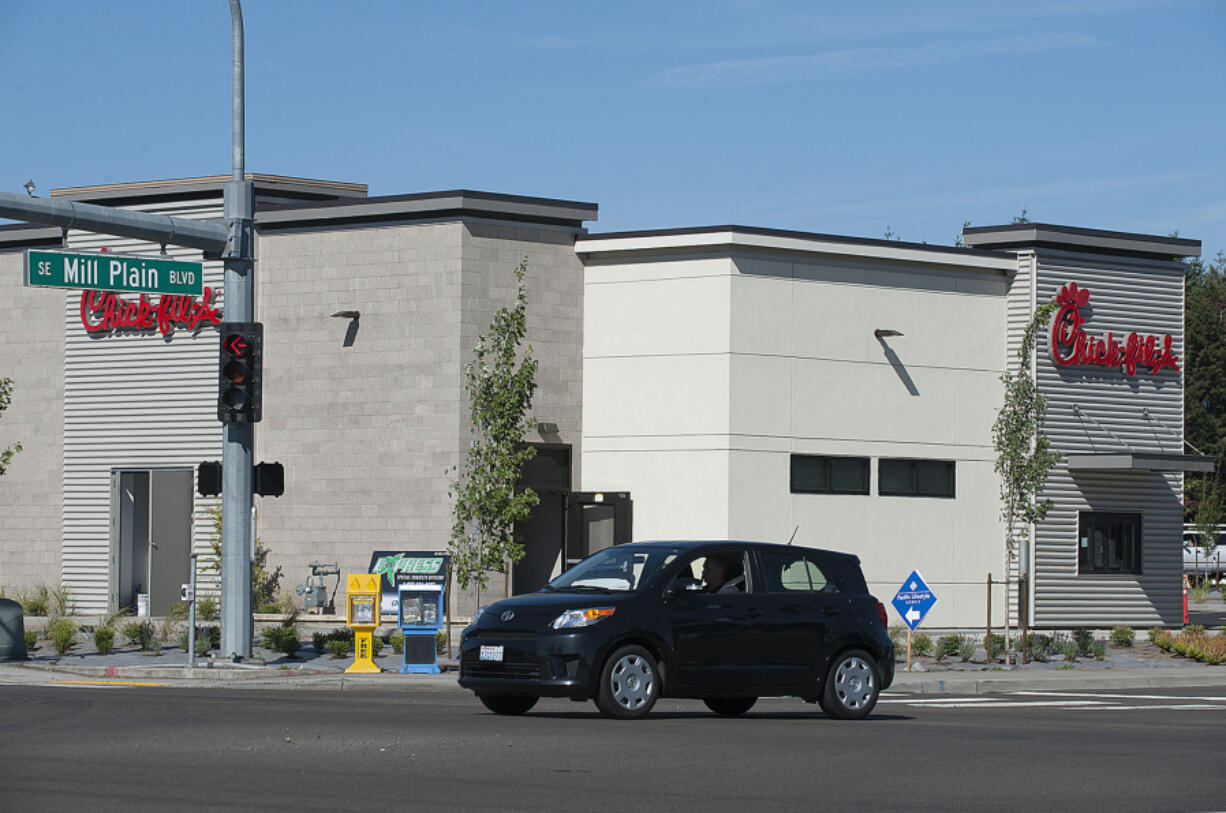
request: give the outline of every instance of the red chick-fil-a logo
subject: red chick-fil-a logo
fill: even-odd
[[[221,310],[212,306],[213,289],[205,287],[199,300],[191,296],[165,294],[153,302],[142,293],[137,301],[125,300],[112,292],[88,290],[82,292],[80,303],[80,316],[82,324],[89,333],[97,333],[121,330],[142,331],[156,328],[164,335],[169,335],[178,325],[192,331],[203,322],[218,324],[221,320]]]
[[[1080,287],[1073,281],[1061,287],[1056,299],[1059,308],[1053,321],[1051,331],[1051,357],[1059,366],[1092,365],[1123,369],[1129,376],[1135,376],[1138,365],[1148,367],[1151,373],[1156,373],[1167,367],[1179,372],[1178,359],[1172,352],[1172,335],[1166,334],[1161,340],[1161,347],[1157,336],[1140,336],[1134,331],[1121,341],[1109,331],[1104,339],[1090,335],[1083,329],[1086,321],[1079,310],[1089,303],[1090,291]]]

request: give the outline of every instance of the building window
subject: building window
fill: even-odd
[[[955,461],[947,461],[908,459],[893,459],[881,458],[878,464],[878,490],[880,495],[893,496],[912,496],[955,497]]]
[[[1121,513],[1079,512],[1079,547],[1078,552],[1079,574],[1118,573],[1141,574],[1142,535],[1142,513]]]
[[[836,457],[793,454],[791,460],[790,489],[792,493],[822,493],[869,494],[869,459],[858,457]]]

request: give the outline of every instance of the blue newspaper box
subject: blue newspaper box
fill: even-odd
[[[398,590],[398,626],[404,636],[404,662],[399,672],[404,673],[416,673],[437,674],[441,672],[437,662],[436,635],[443,626],[444,606],[444,585],[440,583],[410,583],[400,583]]]

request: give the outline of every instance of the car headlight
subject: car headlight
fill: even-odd
[[[555,629],[586,627],[614,614],[615,608],[611,607],[598,607],[583,609],[573,609],[565,611],[551,622],[550,626]]]

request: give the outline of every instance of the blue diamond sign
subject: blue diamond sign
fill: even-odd
[[[909,628],[914,631],[938,600],[917,571],[913,571],[905,581],[892,600],[892,604]]]

